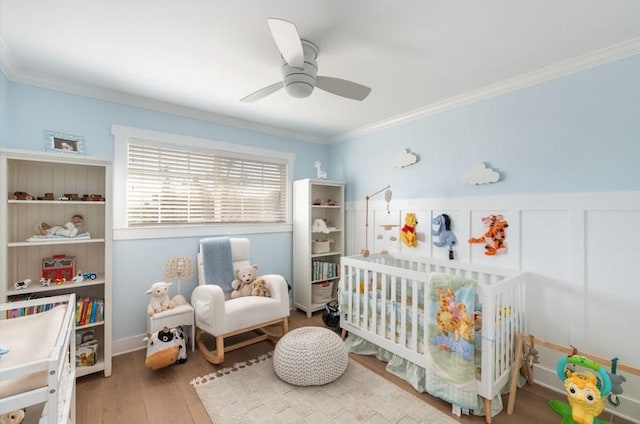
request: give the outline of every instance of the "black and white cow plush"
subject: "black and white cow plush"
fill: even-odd
[[[148,336],[147,354],[145,364],[148,368],[157,369],[165,367],[174,364],[180,364],[186,362],[187,358],[186,341],[182,327],[172,328],[163,327],[163,329]]]

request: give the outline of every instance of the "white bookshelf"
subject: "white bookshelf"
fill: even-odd
[[[111,375],[111,289],[112,231],[111,195],[112,167],[110,161],[82,156],[0,149],[0,302],[8,302],[28,296],[45,297],[74,292],[78,298],[104,299],[104,319],[77,327],[78,330],[94,329],[99,344],[97,364],[91,366],[78,367],[75,375],[80,376],[102,371],[106,377]],[[96,273],[98,277],[75,283],[67,281],[59,285],[53,282],[47,288],[40,284],[42,259],[58,255],[75,256],[75,270]],[[35,226],[40,222],[58,225],[66,223],[74,213],[84,217],[83,231],[90,232],[90,239],[69,238],[50,240],[27,241],[34,233]],[[51,200],[15,200],[10,198],[15,191],[26,192],[35,197],[42,197],[46,193],[53,193],[56,200],[68,193],[74,193],[80,196],[98,194],[104,197],[105,201]],[[33,281],[25,289],[15,289],[15,282],[27,279]]]
[[[344,253],[344,241],[345,237],[344,226],[344,183],[335,181],[312,179],[294,181],[293,200],[293,291],[294,307],[306,312],[308,318],[312,313],[323,309],[328,301],[337,297],[338,275],[340,260]],[[325,220],[329,232],[314,231],[313,222],[317,219]],[[330,290],[329,298],[319,299],[317,294]],[[314,251],[314,245],[323,247],[322,252]]]

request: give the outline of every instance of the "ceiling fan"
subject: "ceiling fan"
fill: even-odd
[[[290,96],[298,98],[308,97],[313,91],[317,87],[333,94],[347,98],[360,101],[364,100],[372,89],[354,82],[338,78],[317,75],[318,65],[316,60],[320,49],[311,41],[300,39],[295,23],[280,19],[270,18],[268,22],[274,40],[281,54],[282,60],[281,69],[283,80],[256,91],[241,99],[242,102],[252,103],[276,92],[284,87]]]

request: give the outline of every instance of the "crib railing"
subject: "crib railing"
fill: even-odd
[[[481,396],[491,399],[507,381],[514,358],[516,333],[525,332],[524,274],[516,271],[455,262],[448,262],[426,258],[375,254],[366,258],[359,256],[342,257],[341,264],[340,297],[341,301],[341,327],[348,331],[412,362],[421,365],[425,365],[424,346],[419,343],[419,330],[424,344],[428,342],[429,314],[420,312],[420,305],[429,305],[427,285],[430,272],[439,272],[478,281],[476,292],[482,308],[482,327],[481,376],[477,389]],[[376,302],[367,301],[373,296],[377,298]]]

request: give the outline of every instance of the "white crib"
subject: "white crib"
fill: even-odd
[[[10,349],[0,360],[0,415],[22,408],[44,404],[39,422],[43,424],[75,422],[75,313],[76,307],[75,294],[71,294],[0,304],[0,346]],[[17,318],[5,319],[8,310],[20,308],[30,308],[48,304],[62,304],[46,311]]]
[[[482,315],[482,331],[475,331],[476,347],[480,347],[481,360],[477,362],[475,391],[482,397],[485,411],[491,411],[491,401],[509,381],[511,365],[514,361],[516,333],[525,332],[525,286],[526,274],[515,270],[502,269],[420,257],[395,256],[390,254],[375,254],[368,257],[358,256],[343,257],[341,261],[340,302],[340,326],[344,330],[424,368],[433,367],[433,361],[429,359],[427,329],[434,324],[430,320],[428,311],[422,309],[434,301],[427,298],[427,287],[431,273],[442,273],[477,281],[475,288],[476,305],[481,305]],[[486,422],[492,422],[491,413],[486,413]]]

